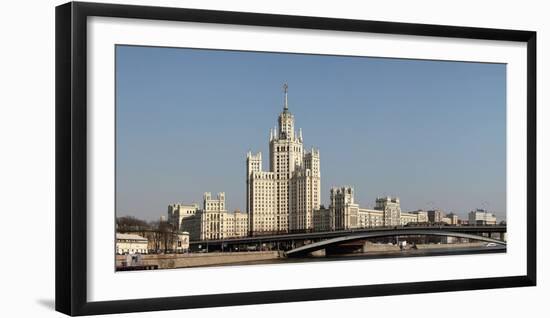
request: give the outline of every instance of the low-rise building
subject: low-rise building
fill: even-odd
[[[458,225],[459,223],[459,219],[457,215],[453,213],[449,213],[446,217],[450,219],[450,225]]]
[[[177,233],[177,239],[175,242],[174,250],[177,252],[187,252],[189,249],[189,233],[187,232],[181,232]]]
[[[417,210],[409,213],[415,213],[417,217],[416,223],[425,223],[429,222],[428,212],[423,210]]]
[[[496,225],[497,223],[496,216],[492,213],[488,212],[487,210],[481,209],[477,209],[473,211],[471,211],[468,215],[468,224],[471,225]]]
[[[365,208],[359,208],[358,213],[358,227],[363,228],[379,227],[384,226],[384,215],[383,211]]]
[[[447,217],[442,217],[441,219],[441,223],[444,223],[448,225],[451,225],[451,218]]]
[[[418,215],[413,212],[402,212],[401,215],[401,220],[400,218],[401,224],[402,226],[406,225],[410,223],[418,223]]]
[[[333,187],[330,192],[331,199],[331,203],[328,208],[323,207],[313,212],[314,226],[315,231],[329,231],[390,226],[403,226],[412,223],[419,223],[428,222],[428,212],[420,210],[411,212],[401,212],[399,197],[380,197],[376,199],[376,204],[374,209],[362,208],[354,201],[354,188],[347,186],[343,187]]]
[[[436,209],[432,210],[427,211],[428,218],[428,222],[433,223],[438,223],[442,222],[442,218],[446,215],[445,214],[442,210]]]
[[[332,229],[332,223],[333,223],[332,219],[331,210],[323,205],[322,206],[321,204],[320,209],[316,210],[313,211],[313,222],[314,230],[317,231],[331,231]]]
[[[189,204],[176,203],[168,206],[168,222],[174,225],[174,230],[179,231],[182,229],[182,225],[185,220],[190,217],[194,216],[199,209],[199,205],[197,203]]]
[[[328,231],[343,230],[359,228],[367,228],[371,227],[384,226],[385,219],[384,217],[385,213],[384,208],[376,209],[360,208],[358,204],[354,202],[354,188],[348,186],[336,187],[331,188],[330,193],[331,202],[328,208],[322,207],[318,210],[314,210],[313,217],[314,231]]]
[[[136,234],[116,233],[116,254],[147,254],[148,250],[148,240],[145,238]]]

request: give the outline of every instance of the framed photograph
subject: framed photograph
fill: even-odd
[[[451,291],[536,285],[536,32],[526,31],[190,9],[72,2],[56,7],[56,309],[71,316]]]

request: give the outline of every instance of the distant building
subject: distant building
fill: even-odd
[[[459,219],[457,215],[453,213],[448,213],[446,217],[450,219],[450,225],[459,225]]]
[[[407,212],[405,213],[407,214],[411,214],[415,216],[416,216],[416,220],[412,222],[419,223],[425,223],[429,222],[428,213],[427,211],[421,210],[415,210],[417,211]],[[402,214],[403,216],[403,213]]]
[[[317,231],[332,231],[333,225],[333,220],[331,210],[330,208],[326,208],[322,204],[318,210],[314,210],[313,215],[314,230]]]
[[[358,221],[359,205],[354,202],[354,189],[351,187],[340,187],[342,188],[333,187],[330,191],[330,196],[331,202],[330,206],[332,217],[332,230],[340,230],[358,227]]]
[[[399,198],[395,197],[396,198],[388,197],[380,197],[376,199],[376,204],[374,209],[377,210],[383,211],[384,222],[384,226],[394,226],[401,225],[401,213],[400,202]]]
[[[403,212],[402,211],[400,221],[400,225],[404,226],[410,223],[417,223],[417,215],[413,213]]]
[[[177,252],[185,252],[189,250],[189,240],[190,242],[189,233],[187,232],[179,232],[177,235],[177,240],[176,240],[174,245],[175,245],[173,249]]]
[[[446,224],[451,225],[452,220],[450,219],[452,218],[446,217],[442,217],[441,220],[441,222]]]
[[[428,222],[433,223],[438,223],[442,222],[442,218],[445,216],[444,212],[438,209],[434,209],[436,210],[431,210],[427,211],[428,217]]]
[[[207,192],[203,198],[203,210],[195,209],[195,205],[187,206],[185,205],[181,208],[174,209],[173,211],[181,211],[173,214],[172,222],[179,224],[180,230],[187,231],[191,240],[205,240],[244,237],[248,235],[248,216],[245,212],[236,211],[232,213],[227,211],[225,205],[225,192],[218,193],[217,198],[212,198],[211,193]],[[189,212],[181,214],[182,211]],[[171,207],[176,205],[170,205],[169,212]],[[192,213],[193,209],[196,212]]]
[[[333,187],[330,192],[331,202],[328,208],[323,207],[313,212],[314,226],[315,231],[329,231],[388,226],[402,226],[410,223],[427,222],[428,219],[427,212],[422,210],[405,213],[401,211],[399,198],[393,197],[380,197],[376,199],[376,204],[374,209],[362,208],[354,201],[354,188],[347,186],[342,187]]]
[[[333,187],[330,191],[330,196],[331,202],[329,208],[322,207],[318,210],[314,210],[313,216],[314,222],[314,231],[327,231],[344,230],[358,228],[365,228],[379,226],[384,226],[384,213],[391,213],[384,206],[380,206],[379,209],[374,209],[360,208],[358,204],[354,202],[354,188],[347,186],[342,187]]]
[[[134,234],[116,233],[116,254],[147,254],[148,250],[148,240],[141,236]]]
[[[174,230],[179,231],[183,228],[182,225],[185,219],[194,216],[199,209],[199,204],[195,203],[188,205],[180,203],[175,203],[177,204],[172,204],[168,206],[168,222],[174,225]]]
[[[365,208],[360,207],[358,211],[358,228],[364,228],[379,227],[384,226],[384,213],[383,211]]]
[[[477,209],[473,211],[471,211],[468,215],[468,223],[471,225],[496,225],[497,221],[495,215],[483,209]]]

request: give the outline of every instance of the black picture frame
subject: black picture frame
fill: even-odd
[[[536,285],[536,32],[511,30],[357,20],[205,10],[161,7],[72,2],[56,7],[56,222],[56,289],[55,304],[56,310],[69,315],[83,315],[211,307],[376,296],[486,289]],[[178,21],[343,31],[422,36],[526,42],[527,46],[527,257],[527,275],[519,276],[355,286],[238,293],[92,302],[87,302],[87,220],[86,216],[87,198],[87,55],[87,18],[91,16]]]

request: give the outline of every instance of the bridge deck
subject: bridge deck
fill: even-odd
[[[350,235],[368,233],[388,231],[426,230],[427,231],[444,231],[456,233],[506,233],[506,226],[499,225],[497,226],[433,226],[411,227],[402,227],[370,228],[347,230],[341,231],[319,232],[302,233],[259,236],[255,236],[240,238],[233,238],[213,240],[209,240],[191,241],[190,244],[210,244],[214,245],[221,244],[248,244],[262,242],[276,242],[293,240],[312,239],[326,239]]]
[[[302,246],[289,251],[285,253],[288,257],[306,254],[314,251],[323,249],[327,247],[349,242],[365,239],[390,236],[407,235],[428,235],[447,236],[465,238],[495,243],[501,245],[506,245],[506,242],[482,236],[465,233],[455,232],[443,230],[432,230],[410,229],[399,229],[401,230],[379,231],[374,231],[363,233],[358,233],[350,235],[338,237]]]

